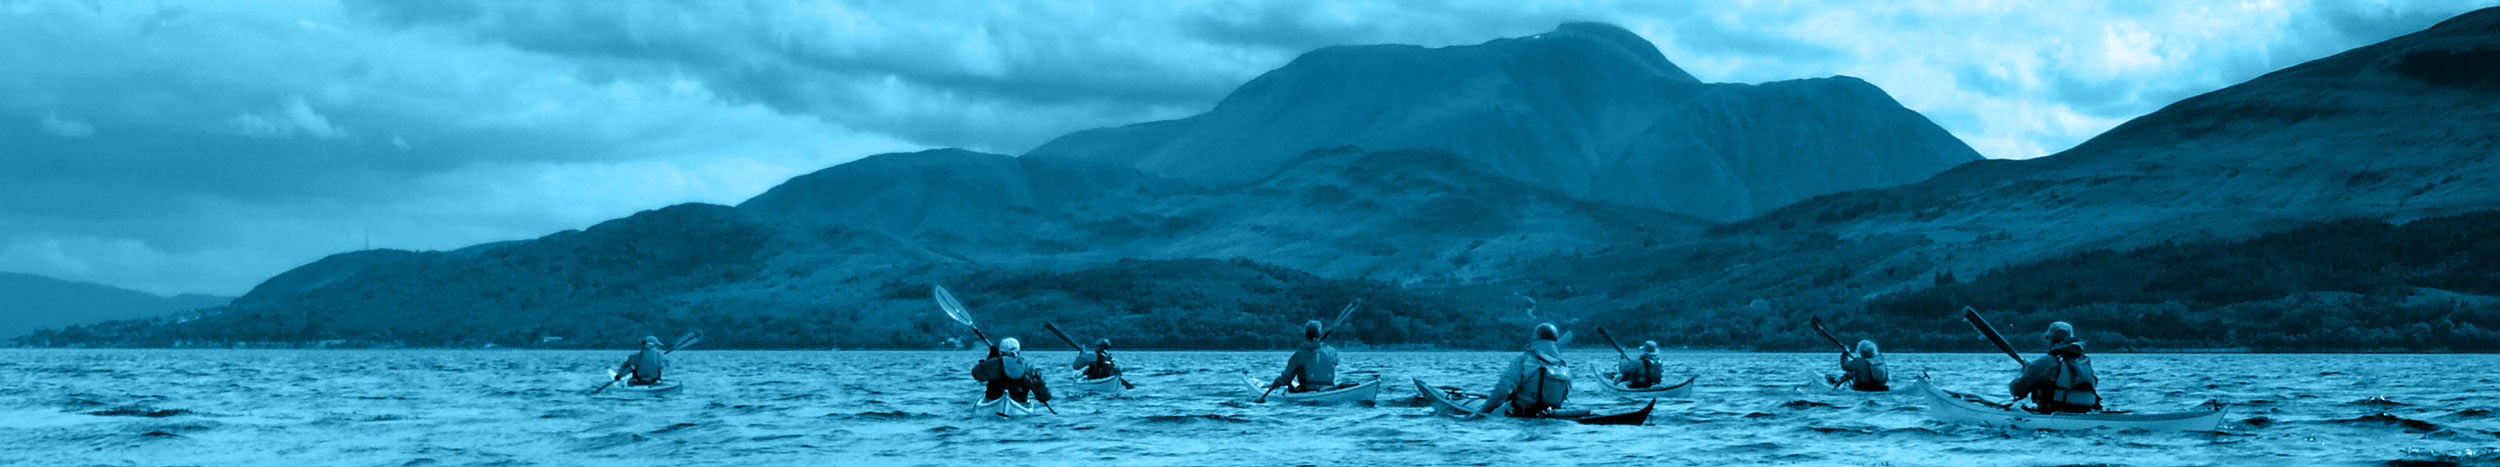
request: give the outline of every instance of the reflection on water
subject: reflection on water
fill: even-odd
[[[1669,371],[1699,375],[1698,400],[1662,402],[1648,427],[1612,427],[1511,420],[1453,421],[1413,406],[1410,378],[1483,390],[1504,357],[1494,353],[1347,352],[1342,373],[1389,380],[1375,408],[1251,404],[1238,374],[1272,376],[1286,352],[1125,352],[1137,389],[1126,399],[1063,398],[1054,404],[1060,415],[1011,420],[967,418],[976,387],[968,378],[971,352],[744,352],[695,350],[673,356],[671,377],[687,387],[667,396],[585,395],[625,353],[560,351],[0,350],[0,465],[913,465],[1150,464],[1183,465],[1618,465],[1633,463],[1765,463],[1941,465],[2125,464],[2132,465],[2383,463],[2393,460],[2498,463],[2500,394],[2489,391],[2500,357],[2472,355],[2096,355],[2096,362],[2113,407],[2170,411],[2215,398],[2233,405],[2221,433],[2037,432],[1945,425],[1928,419],[1915,396],[1823,395],[1801,389],[1836,360],[1828,354],[1671,353]],[[2001,397],[2014,364],[1996,354],[1890,355],[1896,378],[1927,374],[1948,388]],[[1634,405],[1584,382],[1572,400],[1583,409]],[[1585,375],[1614,360],[1611,351],[1574,353]],[[1069,352],[1034,352],[1041,362],[1065,362]]]

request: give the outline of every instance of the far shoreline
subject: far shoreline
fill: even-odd
[[[1,350],[40,351],[69,350],[132,350],[239,351],[279,350],[333,351],[555,351],[623,352],[635,350],[628,347],[602,348],[490,347],[399,347],[393,346],[345,347],[291,346],[266,345],[262,346],[175,347],[171,346],[70,346],[38,347],[34,346],[0,347]],[[2440,350],[2380,349],[2368,350],[2324,349],[2262,350],[2246,348],[2192,348],[2188,349],[2137,349],[2094,351],[2095,355],[2500,355],[2496,352]],[[706,348],[698,350],[709,352],[977,352],[976,348]],[[1466,349],[1341,346],[1341,351],[1351,353],[1495,353],[1516,351],[1512,349]],[[1666,355],[1799,354],[1830,354],[1832,350],[1668,349],[1659,352]],[[1119,352],[1190,353],[1291,352],[1291,348],[1261,349],[1183,349],[1135,348],[1115,350]],[[1967,355],[2003,355],[1998,352],[1978,350],[1929,351],[1916,349],[1901,349],[1886,352],[1890,354]],[[1567,351],[1578,353],[1612,353],[1612,349],[1601,347],[1568,347]],[[1075,352],[1069,349],[1033,349],[1027,353]]]

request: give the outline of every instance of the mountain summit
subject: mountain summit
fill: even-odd
[[[1074,133],[1044,144],[1027,155],[1106,162],[1207,184],[1238,185],[1273,174],[1310,150],[1351,146],[1371,150],[1426,148],[1456,153],[1506,177],[1587,200],[1649,208],[1710,219],[1735,220],[1815,195],[1913,182],[1980,156],[1966,145],[1864,80],[1837,77],[1750,84],[1704,83],[1670,62],[1651,44],[1630,31],[1604,24],[1573,23],[1544,34],[1443,48],[1396,45],[1341,46],[1316,50],[1241,86],[1205,115]]]

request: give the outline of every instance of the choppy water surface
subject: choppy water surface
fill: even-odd
[[[1346,352],[1343,371],[1392,381],[1376,407],[1310,407],[1250,403],[1238,374],[1275,371],[1285,353],[1123,352],[1140,390],[1127,399],[1066,398],[1055,403],[1060,415],[1008,420],[964,416],[976,387],[966,376],[970,352],[743,352],[691,350],[674,356],[671,376],[688,387],[665,397],[583,396],[625,352],[491,351],[4,350],[0,363],[0,465],[1088,465],[1097,463],[1199,465],[1591,465],[1717,463],[1958,465],[2122,464],[2127,465],[2361,465],[2416,462],[2495,463],[2500,395],[2490,390],[2500,357],[2471,355],[2096,355],[2113,405],[2164,411],[2218,398],[2233,405],[2222,431],[2213,433],[2041,432],[1946,425],[1928,419],[1915,396],[1858,397],[1812,394],[1800,388],[1835,359],[1825,354],[1690,353],[1670,355],[1671,371],[1699,374],[1699,400],[1662,402],[1648,427],[1607,427],[1500,419],[1460,422],[1406,404],[1414,395],[1407,378],[1483,388],[1504,354]],[[2000,396],[2014,365],[2002,355],[1891,355],[1891,367],[1905,379],[1925,371],[1948,388]],[[1632,405],[1585,383],[1573,399],[1582,409]],[[1586,375],[1613,354],[1578,353]],[[1068,352],[1035,352],[1042,362],[1063,362]]]

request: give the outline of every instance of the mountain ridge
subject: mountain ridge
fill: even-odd
[[[1620,27],[1576,22],[1543,34],[1441,48],[1389,45],[1331,47],[1313,51],[1244,84],[1205,113],[1180,119],[1075,132],[1044,144],[1025,155],[1111,163],[1201,183],[1224,185],[1256,179],[1308,150],[1349,146],[1376,150],[1428,147],[1481,161],[1506,176],[1589,200],[1647,208],[1715,220],[1733,220],[1812,195],[1916,181],[1947,167],[1980,158],[1968,146],[1862,79],[1834,77],[1751,84],[1703,83],[1666,60],[1653,45]]]
[[[37,329],[96,323],[106,321],[168,315],[224,305],[234,298],[202,294],[183,294],[164,296],[102,284],[73,281],[31,274],[0,272],[0,336],[13,336]]]

